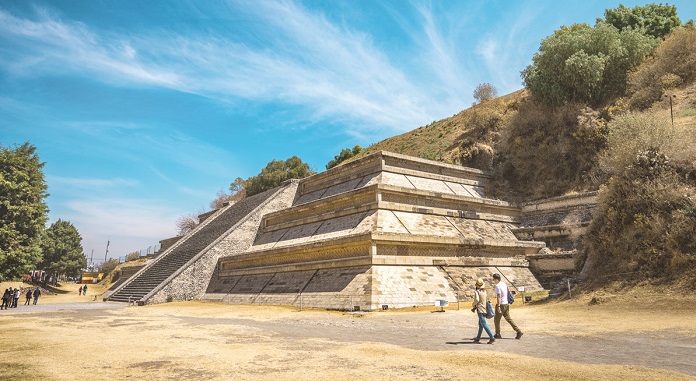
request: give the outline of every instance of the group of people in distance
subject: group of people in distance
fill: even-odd
[[[0,305],[0,309],[17,308],[18,301],[22,294],[26,295],[26,300],[25,305],[29,305],[32,298],[34,299],[33,304],[36,305],[41,294],[39,287],[31,288],[26,289],[26,293],[18,288],[11,288],[6,289],[2,297],[2,304]]]
[[[509,289],[507,285],[501,281],[501,275],[496,273],[492,275],[495,286],[496,299],[494,320],[495,328],[495,336],[491,331],[486,322],[488,309],[487,305],[488,300],[483,279],[479,277],[475,283],[475,289],[474,298],[471,311],[477,313],[478,319],[478,333],[476,337],[472,339],[475,343],[479,343],[483,330],[485,330],[489,337],[488,344],[493,344],[497,338],[502,338],[500,324],[501,318],[505,317],[506,320],[516,332],[516,339],[521,339],[523,333],[510,317]]]
[[[86,297],[88,286],[87,288],[87,284],[84,284],[84,286],[80,286],[78,289],[78,291],[79,295],[83,295],[83,293]]]

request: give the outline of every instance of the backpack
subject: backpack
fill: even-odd
[[[492,305],[490,301],[487,301],[486,306],[486,318],[489,319],[494,317],[495,315],[495,310]]]
[[[510,290],[508,289],[507,297],[508,301],[508,304],[513,304],[514,302],[514,298]]]

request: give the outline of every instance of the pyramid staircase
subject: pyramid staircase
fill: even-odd
[[[276,188],[244,199],[232,205],[221,208],[190,233],[161,255],[155,258],[108,297],[108,301],[125,302],[135,302],[143,305],[149,295],[179,270],[186,267],[189,262],[219,239],[232,227],[249,214],[256,208],[279,190]]]

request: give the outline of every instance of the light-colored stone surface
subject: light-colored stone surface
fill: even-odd
[[[151,304],[166,302],[169,297],[175,300],[197,299],[202,297],[208,285],[219,258],[243,252],[251,245],[257,233],[263,215],[269,212],[289,207],[294,199],[297,188],[297,183],[291,183],[282,188],[275,196],[268,200],[234,227],[216,242],[201,253],[176,273],[171,276],[157,289],[147,297],[146,303]]]
[[[176,298],[198,298],[207,287],[205,298],[232,303],[285,304],[336,309],[396,307],[433,304],[437,298],[455,301],[473,291],[472,281],[479,277],[492,281],[491,274],[500,272],[512,287],[523,286],[529,291],[541,289],[523,255],[537,252],[544,244],[519,240],[514,233],[521,214],[521,208],[502,201],[483,198],[488,176],[481,171],[392,154],[379,153],[300,181],[295,187],[270,202],[228,233],[151,297],[151,302],[160,302],[172,295]]]
[[[439,237],[456,237],[461,236],[459,232],[445,216],[439,216],[416,213],[394,212],[394,214],[407,230],[413,235],[433,235]]]
[[[381,179],[380,183],[399,187],[409,189],[416,189],[414,185],[410,182],[406,176],[402,174],[398,174],[387,172],[382,172]]]

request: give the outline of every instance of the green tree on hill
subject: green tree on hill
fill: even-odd
[[[638,30],[647,35],[659,38],[662,38],[681,25],[681,21],[677,15],[677,11],[676,6],[667,4],[664,5],[652,3],[644,6],[636,6],[632,8],[628,8],[623,5],[613,9],[605,9],[605,19],[598,18],[597,23],[604,22],[612,25],[622,31],[628,29]]]
[[[300,179],[311,175],[315,173],[309,166],[296,156],[283,160],[273,160],[256,176],[251,177],[244,181],[246,196],[251,196],[279,186],[285,181],[291,179]]]
[[[622,31],[611,25],[604,22],[599,22],[594,27],[584,24],[574,24],[570,27],[564,26],[542,41],[539,50],[534,56],[531,64],[521,74],[525,85],[537,99],[548,105],[559,105],[568,102],[584,102],[595,107],[625,94],[628,72],[638,66],[657,44],[657,39],[630,28]]]
[[[47,229],[41,245],[43,255],[42,268],[52,275],[55,282],[59,275],[76,276],[87,266],[86,258],[83,253],[83,248],[81,243],[82,239],[77,229],[70,222],[59,219],[55,222]]]
[[[350,159],[358,154],[362,151],[362,147],[358,145],[355,145],[352,150],[348,148],[343,149],[340,154],[335,156],[333,160],[329,161],[325,166],[327,170],[331,168],[335,167],[346,160]]]
[[[0,280],[17,278],[33,269],[41,260],[41,237],[45,229],[48,210],[45,199],[48,195],[43,172],[43,167],[45,163],[41,162],[34,146],[28,143],[11,148],[0,146]]]
[[[236,201],[245,197],[254,195],[279,186],[285,181],[291,179],[300,179],[315,174],[313,170],[296,155],[286,160],[272,160],[258,175],[250,177],[245,180],[238,177],[230,184],[230,201]]]

